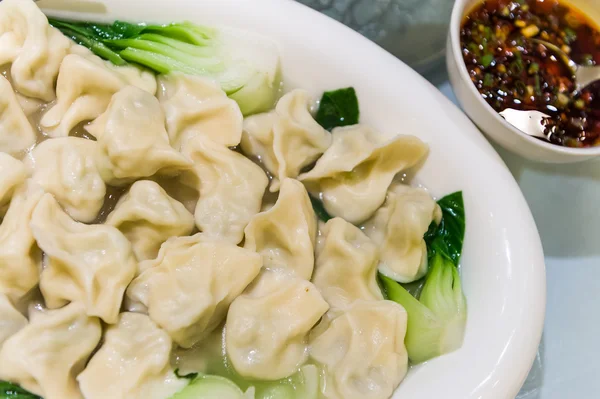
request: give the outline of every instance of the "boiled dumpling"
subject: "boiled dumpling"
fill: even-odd
[[[72,303],[59,310],[37,311],[30,315],[30,323],[8,339],[0,349],[0,379],[17,383],[25,389],[46,399],[76,399],[83,398],[75,378],[83,369],[89,357],[101,339],[101,325],[97,318],[87,316],[83,305],[79,303]]]
[[[379,272],[399,282],[406,283],[414,281],[424,276],[427,271],[427,248],[423,237],[432,221],[439,223],[441,216],[441,210],[428,192],[423,189],[397,184],[391,188],[388,193],[386,202],[364,226],[365,233],[373,239],[380,249]]]
[[[316,253],[316,263],[314,275],[312,281],[332,308],[343,308],[358,299],[373,300],[384,299],[376,281],[378,258],[378,250],[374,243],[358,228],[340,218],[333,218],[322,226]]]
[[[182,389],[188,382],[184,379],[177,378],[169,364],[169,357],[172,345],[170,337],[145,315],[136,313],[125,312],[120,314],[118,323],[107,328],[103,338],[103,344],[90,360],[85,369],[77,378],[83,395],[86,399],[162,399],[171,397],[174,393]]]
[[[76,137],[65,137],[45,141],[36,146],[28,157],[26,164],[32,176],[32,181],[41,187],[47,192],[53,194],[66,211],[73,219],[84,222],[92,222],[97,216],[103,205],[106,192],[106,186],[95,165],[95,154],[98,144],[94,141]]]
[[[44,192],[27,182],[18,187],[11,201],[7,212],[0,226],[0,292],[15,300],[21,297],[38,284],[39,278],[39,269],[41,265],[41,255],[37,247],[29,224],[34,210]]]
[[[126,194],[120,199],[115,208],[108,216],[106,224],[116,227],[128,238],[132,245],[134,253],[139,261],[155,258],[162,243],[172,236],[183,236],[188,235],[194,230],[194,216],[179,202],[172,198],[156,183],[152,181],[143,180],[134,183]]]
[[[43,116],[40,122],[43,131],[52,137],[63,137],[68,136],[70,132],[78,123],[89,120],[93,120],[105,111],[111,100],[112,95],[129,84],[137,86],[151,94],[156,92],[156,80],[150,72],[143,71],[133,66],[116,67],[92,54],[85,56],[78,54],[69,54],[64,59],[60,67],[56,89],[57,101]]]
[[[4,342],[10,337],[27,325],[28,319],[19,312],[5,295],[0,294],[0,349]]]
[[[294,90],[281,98],[272,112],[249,117],[244,120],[244,130],[242,136],[241,147],[245,154],[259,159],[274,177],[270,190],[277,191],[281,181],[287,177],[296,178],[302,169],[315,161],[331,144],[331,135],[314,120],[310,112],[310,100],[307,92],[302,90]]]
[[[125,289],[134,277],[136,270],[136,262],[129,241],[121,232],[112,226],[100,225],[88,225],[74,221],[61,208],[51,194],[45,194],[32,214],[31,227],[36,240],[46,257],[46,265],[40,276],[40,288],[49,309],[63,306],[69,301],[84,303],[88,315],[100,317],[107,323],[116,323]]]
[[[134,86],[127,86],[114,95],[107,110],[86,128],[88,132],[97,138],[99,149],[96,160],[100,171],[105,181],[110,184],[119,185],[140,178],[148,177],[160,172],[172,173],[187,168],[192,164],[184,156],[170,146],[168,136],[164,126],[164,116],[157,99],[147,92]]]
[[[0,66],[11,63],[10,74],[15,88],[21,93],[27,96],[49,101],[55,99],[54,84],[60,65],[70,46],[70,40],[57,30],[50,26],[46,17],[32,0],[3,0],[0,4]]]
[[[408,358],[404,342],[407,323],[407,312],[397,303],[389,301],[370,301],[358,300],[352,304],[350,308],[333,317],[333,321],[325,318],[310,336],[310,352],[312,359],[324,370],[325,382],[322,386],[322,393],[326,399],[388,399],[407,373]]]
[[[0,152],[0,176],[2,176],[2,180],[0,182],[0,216],[5,216],[9,204],[16,190],[27,178],[27,171],[23,163],[20,161],[7,154]]]
[[[4,152],[15,155],[19,154],[31,147],[36,143],[36,134],[23,111],[13,90],[7,79],[0,75],[0,152]],[[2,36],[0,36],[0,47],[2,44]],[[0,1],[0,7],[5,3]],[[0,13],[0,19],[2,18]]]
[[[207,236],[224,239],[236,244],[242,241],[244,234],[244,229],[253,217],[260,211],[261,203],[265,190],[268,184],[268,178],[260,167],[242,155],[204,137],[197,137],[186,145],[183,151],[186,156],[193,161],[193,171],[200,194],[195,211],[196,226]]]
[[[245,242],[244,247],[257,252],[263,256],[264,266],[269,269],[285,269],[305,279],[310,279],[314,265],[314,247],[317,230],[317,221],[309,198],[303,185],[294,179],[285,179],[282,183],[278,199],[274,206],[268,210],[255,216],[245,230]]]
[[[356,224],[365,221],[383,204],[388,188],[396,174],[418,164],[427,154],[428,148],[421,140],[413,136],[398,136],[388,141],[380,134],[363,125],[333,129],[333,144],[317,162],[313,169],[299,177],[313,196],[322,198],[325,209],[333,216],[339,216],[351,223]]]
[[[167,129],[172,145],[176,148],[180,148],[183,143],[197,136],[205,137],[221,145],[232,147],[238,145],[241,139],[243,117],[238,105],[234,100],[229,99],[220,86],[213,81],[205,77],[177,74],[161,75],[159,79],[158,97],[165,113]]]
[[[235,370],[243,377],[266,380],[275,380],[287,377],[296,372],[307,359],[307,341],[308,333],[328,309],[329,307],[315,286],[306,280],[280,272],[264,271],[247,290],[232,303],[227,317],[225,337],[227,354]]]
[[[262,263],[259,255],[230,243],[205,237],[201,233],[194,236],[173,238],[164,243],[156,259],[139,263],[139,267],[142,274],[133,281],[127,291],[128,297],[134,302],[139,302],[146,306],[151,319],[168,332],[174,341],[180,346],[188,348],[204,338],[222,322],[231,303],[259,273]]]

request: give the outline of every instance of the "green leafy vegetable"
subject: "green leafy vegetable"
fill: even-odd
[[[462,345],[466,323],[467,311],[466,301],[461,286],[460,278],[456,267],[447,259],[436,253],[431,261],[431,268],[426,278],[422,291],[418,300],[398,283],[387,277],[380,275],[388,298],[402,305],[408,313],[408,322],[405,343],[410,360],[414,363],[420,363],[453,351],[457,349]]]
[[[97,55],[117,65],[123,65],[130,62],[141,65],[158,73],[178,72],[209,77],[216,80],[227,95],[238,103],[244,115],[269,110],[274,103],[280,88],[279,58],[276,46],[245,33],[230,31],[220,31],[186,22],[163,25],[139,24],[117,21],[111,24],[67,21],[49,18],[49,22],[77,43],[88,48]]]
[[[427,246],[429,258],[435,253],[439,253],[444,257],[451,261],[454,265],[458,265],[461,255],[465,231],[465,213],[462,192],[455,192],[439,200],[438,203],[442,211],[442,219],[439,225],[432,223],[424,236]]]
[[[0,399],[41,399],[40,397],[29,392],[21,388],[17,385],[4,381],[0,381]]]
[[[320,200],[315,198],[311,196],[309,196],[315,213],[319,219],[325,222],[326,222],[333,218],[331,217],[325,209],[323,204]]]
[[[325,92],[321,98],[319,108],[316,117],[316,121],[324,128],[331,131],[333,128],[343,126],[358,124],[360,114],[358,100],[354,88],[350,87],[333,91]]]
[[[465,230],[465,216],[462,192],[456,192],[440,199],[438,203],[442,211],[442,219],[438,225],[433,221],[424,237],[427,244],[430,269],[421,288],[420,283],[416,282],[405,287],[391,279],[380,274],[379,278],[386,296],[404,307],[408,314],[408,324],[405,342],[410,360],[417,364],[458,349],[462,344],[467,314],[467,307],[457,267],[461,256]]]

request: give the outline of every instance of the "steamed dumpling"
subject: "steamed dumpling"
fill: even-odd
[[[7,79],[0,75],[0,151],[14,155],[20,154],[34,145],[36,141],[36,134],[32,126],[24,113],[14,92],[13,89]],[[0,47],[2,44],[2,36],[0,36]],[[2,0],[0,7],[5,3]],[[2,18],[0,13],[0,19]]]
[[[244,119],[244,130],[242,136],[241,147],[245,154],[259,159],[274,177],[270,190],[274,192],[279,190],[279,183],[287,177],[296,178],[302,169],[315,161],[331,144],[332,136],[314,120],[310,112],[310,100],[307,92],[303,90],[294,90],[282,97],[277,104],[275,110],[269,113],[255,115]]]
[[[51,194],[45,194],[32,214],[31,227],[37,243],[46,255],[46,264],[40,278],[40,288],[49,309],[63,306],[69,301],[83,303],[89,316],[96,316],[111,324],[116,322],[125,290],[135,275],[136,263],[129,241],[121,232],[112,226],[100,225],[88,225],[74,221],[61,208]]]
[[[109,184],[120,185],[139,178],[149,177],[159,172],[166,173],[172,173],[182,169],[188,168],[191,164],[184,156],[170,146],[168,136],[164,126],[164,116],[157,99],[149,93],[134,86],[127,86],[113,96],[107,110],[86,128],[88,132],[97,138],[99,149],[96,160],[100,171],[103,177]]]
[[[160,248],[161,244],[171,237],[188,235],[194,230],[194,216],[179,202],[172,198],[154,181],[142,180],[134,183],[126,194],[120,199],[115,208],[108,216],[106,223],[119,229],[131,242],[134,253],[139,261],[155,258]]]
[[[305,279],[310,279],[314,265],[314,245],[316,239],[317,227],[316,217],[309,198],[303,185],[294,179],[286,179],[282,182],[278,200],[274,206],[264,212],[257,214],[248,225],[245,230],[245,248],[255,251],[262,255],[265,269],[283,269]]]
[[[153,95],[156,90],[156,80],[150,72],[143,71],[134,66],[115,66],[90,53],[87,57],[79,54],[70,54],[65,57],[60,67],[56,89],[57,101],[43,116],[40,122],[43,131],[52,137],[66,137],[77,124],[84,121],[93,120],[104,112],[109,104],[113,94],[128,85],[135,85]]]
[[[41,265],[41,254],[37,247],[29,224],[34,210],[44,192],[25,181],[16,191],[11,201],[7,212],[0,226],[0,293],[6,294],[13,300],[19,299],[39,283],[39,269]]]
[[[427,154],[428,148],[421,140],[413,136],[398,136],[388,141],[380,134],[363,125],[333,129],[333,144],[317,162],[315,168],[299,177],[311,194],[322,199],[325,208],[330,215],[341,217],[351,223],[355,224],[365,221],[383,204],[388,188],[396,174],[418,164]]]
[[[0,349],[6,340],[28,324],[28,319],[19,312],[5,295],[0,294]]]
[[[264,271],[247,290],[232,303],[227,317],[225,337],[227,354],[235,370],[243,377],[266,380],[275,380],[287,377],[296,372],[308,358],[307,341],[308,333],[328,309],[329,307],[315,286],[306,280],[285,273]]]
[[[407,373],[408,358],[404,342],[407,323],[407,312],[397,303],[389,301],[370,301],[358,300],[352,304],[350,308],[333,317],[333,320],[325,319],[310,335],[310,356],[324,371],[326,380],[322,387],[322,393],[326,399],[389,399]]]
[[[239,144],[241,139],[243,117],[238,105],[235,101],[228,98],[226,94],[216,82],[204,77],[176,73],[159,76],[159,84],[158,97],[166,116],[166,124],[172,145],[176,148],[181,148],[182,144],[197,136],[202,136],[224,146],[233,147]]]
[[[12,63],[10,70],[12,81],[18,91],[24,95],[49,101],[55,98],[54,85],[60,65],[70,46],[70,40],[57,30],[50,26],[46,17],[32,0],[3,0],[0,4],[0,65]]]
[[[41,187],[47,192],[53,194],[66,211],[73,219],[84,222],[92,222],[97,216],[103,205],[106,192],[106,186],[99,173],[94,160],[98,145],[95,141],[74,137],[65,137],[45,141],[36,146],[27,159],[26,164],[32,176],[32,181]]]
[[[223,239],[238,244],[244,238],[244,229],[250,221],[260,210],[262,199],[269,180],[260,167],[242,155],[204,137],[197,137],[186,145],[183,152],[187,157],[193,161],[193,173],[200,193],[195,212],[196,226],[207,236]]]
[[[17,383],[25,389],[46,399],[79,399],[83,397],[75,378],[83,369],[89,357],[101,339],[101,325],[97,318],[87,316],[83,305],[79,303],[72,303],[58,310],[36,311],[31,315],[29,324],[8,339],[0,350],[0,379]]]
[[[170,337],[145,315],[136,313],[125,312],[120,314],[118,323],[107,328],[103,338],[103,344],[90,360],[85,369],[77,378],[83,395],[86,399],[161,399],[168,398],[188,384],[186,380],[177,378],[169,364],[169,357],[172,345]]]
[[[259,273],[262,263],[260,255],[225,241],[207,238],[201,233],[194,236],[173,238],[163,244],[156,259],[139,263],[139,267],[142,274],[133,281],[127,291],[128,297],[134,302],[139,302],[147,307],[150,318],[168,333],[179,346],[188,348],[203,339],[222,322],[232,301],[242,292]]]
[[[5,216],[9,204],[16,190],[27,178],[27,170],[22,162],[5,153],[0,152],[0,176],[2,176],[2,180],[0,180],[0,216]]]
[[[425,275],[427,271],[427,248],[423,237],[432,221],[441,222],[441,210],[429,193],[423,189],[397,184],[392,187],[388,193],[386,202],[364,226],[365,233],[370,236],[380,249],[379,271],[390,278],[403,283],[407,283],[417,280]]]
[[[374,243],[358,228],[340,218],[333,218],[322,226],[316,253],[316,263],[314,275],[312,280],[332,308],[343,308],[358,299],[371,300],[381,300],[383,297],[377,283],[376,279],[378,260],[378,250]]]

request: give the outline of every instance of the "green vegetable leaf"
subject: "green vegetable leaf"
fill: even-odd
[[[276,46],[262,41],[246,33],[224,32],[186,22],[157,25],[119,21],[110,24],[68,21],[50,18],[49,23],[77,43],[87,48],[100,57],[118,65],[130,63],[138,64],[155,72],[166,74],[176,72],[209,77],[217,81],[230,98],[237,102],[244,115],[265,111],[271,108],[276,101],[280,87],[279,55]]]
[[[323,204],[320,200],[315,198],[311,196],[309,196],[315,213],[319,219],[325,222],[326,222],[333,218],[331,217],[325,209]]]
[[[467,315],[467,304],[462,290],[459,273],[453,263],[439,254],[435,254],[431,260],[432,266],[426,278],[418,299],[400,284],[384,275],[379,275],[388,298],[404,307],[408,314],[408,322],[405,343],[410,360],[414,363],[420,363],[441,355],[451,352],[461,347],[463,341]]]
[[[17,385],[4,381],[0,381],[0,399],[43,399],[27,391]]]
[[[358,100],[355,91],[353,87],[349,87],[333,91],[325,92],[320,101],[319,109],[316,116],[316,120],[321,126],[329,131],[336,127],[358,124],[360,115]]]
[[[458,265],[462,251],[466,223],[464,205],[462,192],[455,192],[439,200],[438,203],[442,211],[442,219],[439,225],[431,224],[424,237],[427,245],[429,257],[437,253],[450,260],[454,265]]]

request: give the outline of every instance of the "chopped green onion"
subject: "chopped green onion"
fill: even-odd
[[[489,67],[492,63],[494,60],[494,56],[491,54],[485,54],[481,59],[481,65],[484,67]]]
[[[527,86],[522,81],[518,80],[515,83],[515,87],[517,91],[518,94],[522,96],[523,95],[527,92]]]
[[[577,37],[577,33],[572,29],[568,27],[566,27],[563,32],[564,32],[564,39],[567,44],[570,44],[576,41]]]
[[[542,94],[540,78],[540,76],[536,74],[534,78],[535,82],[535,93],[537,96],[541,96]]]
[[[524,66],[522,60],[519,56],[516,60],[510,63],[509,68],[513,75],[520,75],[523,71]],[[518,52],[517,55],[518,53],[520,57],[520,55]]]
[[[490,73],[486,73],[484,77],[483,83],[484,87],[492,87],[494,82],[493,77],[494,76]]]
[[[593,66],[594,64],[594,60],[592,55],[590,54],[585,54],[582,59],[582,65],[587,66]]]
[[[533,75],[539,72],[539,64],[534,62],[535,63],[530,64],[529,68],[528,69],[528,73],[531,75]]]

